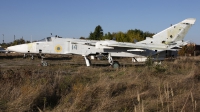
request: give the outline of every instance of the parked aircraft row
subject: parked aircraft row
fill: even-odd
[[[152,59],[157,60],[162,60],[170,53],[171,56],[175,56],[172,51],[177,51],[183,46],[187,44],[188,43],[183,41],[183,40],[186,34],[192,25],[195,23],[196,19],[194,18],[188,18],[174,25],[173,25],[166,29],[154,35],[153,36],[152,38],[148,37],[147,36],[145,40],[135,43],[125,42],[118,42],[114,40],[99,40],[101,41],[93,40],[86,40],[80,39],[64,38],[52,37],[48,37],[41,41],[31,43],[12,46],[8,47],[7,50],[21,53],[30,54],[74,54],[83,56],[85,60],[87,66],[90,66],[91,64],[88,58],[89,55],[98,56],[103,55],[107,57],[108,61],[112,66],[116,66],[117,67],[119,66],[119,62],[114,61],[112,57],[130,57],[134,59],[134,62],[138,62],[145,61],[150,55]]]

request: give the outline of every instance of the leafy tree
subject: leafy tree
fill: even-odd
[[[7,48],[7,44],[6,43],[2,43],[0,46],[3,48]]]
[[[103,30],[101,26],[99,25],[97,26],[96,27],[93,33],[91,31],[89,38],[89,39],[94,40],[101,40],[103,36]]]
[[[85,39],[85,37],[80,37],[80,39]]]
[[[13,45],[17,45],[26,43],[26,42],[22,37],[21,39],[13,40],[15,41],[11,44]],[[28,42],[28,41],[27,40],[27,42]]]
[[[109,32],[108,33],[104,33],[106,34],[102,37],[103,41],[105,39],[112,40],[113,39],[113,35]]]
[[[123,42],[130,42],[130,40],[127,36],[126,33],[120,32],[119,32],[115,34],[116,40],[116,41]]]
[[[94,40],[95,40],[94,34],[91,32],[89,38],[89,39]]]
[[[124,42],[134,42],[134,40],[141,41],[145,39],[147,38],[145,37],[151,37],[155,34],[153,33],[148,32],[144,32],[141,30],[137,29],[131,30],[133,29],[126,31],[128,32],[124,32],[126,33],[120,31],[120,32],[110,34],[112,33],[109,32],[104,34],[106,35],[103,35],[103,30],[99,24],[95,29],[93,33],[92,31],[89,36],[89,39],[94,40],[102,40],[107,39],[111,40],[115,38],[117,40],[115,41]]]
[[[155,34],[147,32],[144,32],[138,29],[132,30],[133,29],[129,30],[128,29],[127,35],[129,38],[130,42],[133,42],[135,40],[141,41],[145,39],[147,38],[145,37],[151,37]]]

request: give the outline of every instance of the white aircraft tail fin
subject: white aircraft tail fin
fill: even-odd
[[[168,44],[178,41],[182,41],[185,36],[192,25],[195,23],[196,19],[194,18],[190,18],[186,19],[174,25],[173,25],[166,29],[152,36],[154,37],[152,38],[149,39],[149,38],[143,41],[138,42],[141,43],[145,43],[160,44]]]

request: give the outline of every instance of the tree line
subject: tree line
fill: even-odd
[[[104,34],[103,31],[102,27],[99,25],[95,28],[94,32],[91,32],[88,38],[88,39],[93,40],[104,40],[106,39],[111,40],[115,40],[119,42],[134,42],[135,40],[140,41],[145,40],[147,36],[148,37],[152,37],[154,34],[155,33],[145,32],[141,31],[143,30],[136,29],[132,30],[134,29],[129,30],[126,32],[115,32],[111,33],[109,32]]]

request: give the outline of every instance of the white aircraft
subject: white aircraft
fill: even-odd
[[[113,60],[112,57],[132,57],[134,62],[139,62],[146,61],[146,60],[150,55],[152,59],[157,60],[163,60],[167,57],[165,55],[176,56],[172,51],[176,51],[178,50],[183,46],[187,44],[188,43],[183,41],[183,40],[186,34],[192,25],[195,23],[196,19],[194,18],[190,18],[182,21],[156,34],[151,38],[146,36],[146,40],[141,41],[136,43],[124,42],[119,42],[112,40],[104,40],[98,41],[92,40],[72,39],[68,38],[48,37],[41,41],[31,43],[12,46],[7,48],[8,51],[13,51],[21,53],[40,54],[74,54],[81,55],[84,57],[87,66],[90,66],[90,62],[87,56],[91,55],[100,56],[98,55],[103,55],[107,56],[108,61],[112,66],[117,67],[119,66],[119,62]]]

